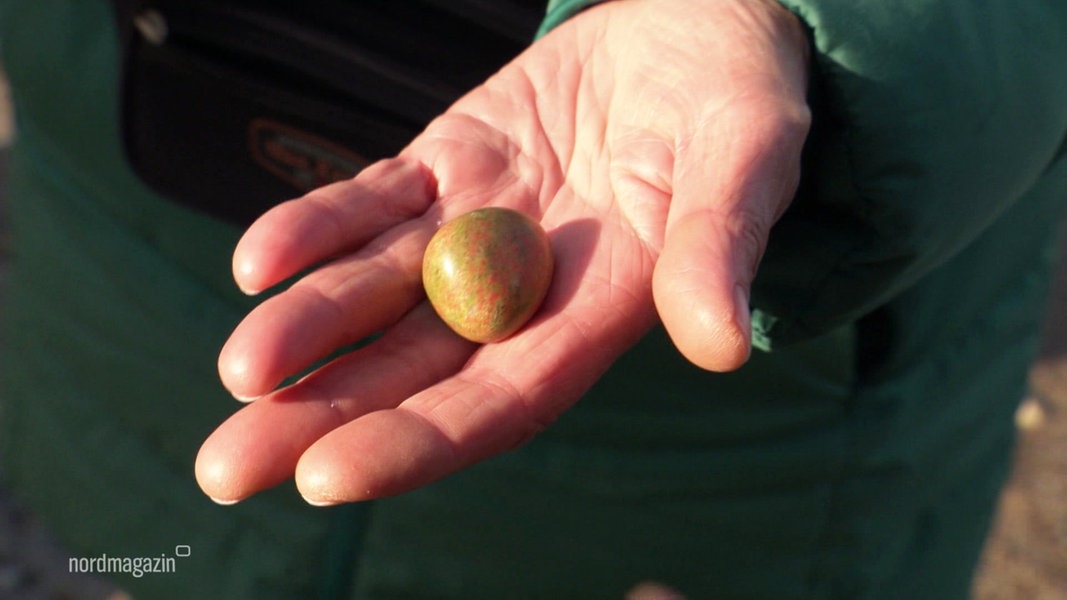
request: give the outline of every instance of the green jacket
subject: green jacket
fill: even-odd
[[[618,598],[642,580],[663,582],[695,598],[963,599],[1011,456],[1013,408],[1022,396],[1050,274],[1054,231],[1067,196],[1067,9],[1061,0],[887,3],[875,0],[786,0],[809,29],[813,51],[812,107],[815,117],[798,198],[774,230],[751,300],[758,351],[740,371],[720,376],[692,367],[657,329],[621,359],[576,407],[528,445],[413,493],[369,504],[325,509],[306,507],[288,485],[226,509],[214,505],[196,488],[191,467],[200,441],[236,407],[217,381],[215,361],[220,345],[251,304],[229,282],[229,256],[239,230],[152,193],[129,169],[119,144],[117,52],[108,5],[100,0],[2,0],[0,6],[0,46],[18,106],[18,142],[10,155],[9,215],[14,243],[3,304],[0,446],[3,481],[58,533],[76,557],[175,556],[174,573],[114,577],[140,598]],[[590,3],[551,2],[544,31]]]

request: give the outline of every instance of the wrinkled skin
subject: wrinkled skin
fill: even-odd
[[[599,4],[560,26],[435,120],[399,157],[371,166],[353,180],[332,185],[270,210],[247,231],[234,253],[235,281],[247,292],[261,291],[329,257],[337,257],[253,310],[235,330],[218,358],[222,381],[236,397],[256,400],[228,419],[206,440],[196,461],[196,476],[203,490],[218,502],[234,502],[293,477],[303,497],[315,505],[364,500],[408,491],[521,444],[553,421],[659,319],[682,354],[701,368],[735,370],[747,360],[749,347],[748,291],[771,227],[793,198],[810,114],[806,106],[807,43],[797,19],[771,0],[727,0],[681,3],[670,0],[628,0]],[[555,280],[538,316],[517,334],[500,343],[478,346],[450,332],[425,303],[419,282],[420,258],[437,224],[489,203],[517,209],[538,219],[549,233],[556,260]],[[296,384],[276,391],[279,382],[337,348],[377,331],[385,331],[377,342],[328,364]]]

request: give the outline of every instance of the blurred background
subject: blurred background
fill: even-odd
[[[1019,438],[1013,475],[1001,498],[999,512],[975,581],[972,600],[1067,600],[1067,245],[1063,246],[1059,279],[1048,307],[1044,339],[1039,357],[1031,370],[1030,389],[1016,414]],[[21,506],[4,490],[0,471],[0,600],[130,600],[130,596],[121,590],[121,583],[68,573],[68,554],[26,508]],[[14,134],[9,94],[0,70],[0,312],[3,308],[3,296],[10,245],[4,214],[4,184],[7,149]]]

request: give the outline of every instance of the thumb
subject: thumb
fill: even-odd
[[[808,112],[776,110],[763,107],[750,106],[730,115],[722,115],[693,136],[685,148],[676,150],[673,190],[663,247],[653,273],[653,293],[657,311],[674,344],[688,360],[709,371],[731,371],[746,363],[751,347],[751,327],[749,315],[749,290],[772,227],[792,199],[799,176],[800,153],[808,125]]]

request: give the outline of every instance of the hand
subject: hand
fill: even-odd
[[[522,444],[570,406],[660,318],[680,351],[695,364],[714,371],[738,368],[749,354],[748,290],[771,226],[786,208],[795,190],[809,117],[805,102],[807,43],[797,19],[771,0],[730,0],[683,4],[667,0],[629,0],[600,4],[563,24],[435,120],[400,156],[371,166],[351,181],[337,183],[272,209],[250,227],[234,252],[234,276],[242,289],[255,293],[320,263],[292,287],[260,305],[239,325],[219,355],[223,383],[237,398],[257,399],[221,425],[202,446],[195,469],[202,490],[219,502],[233,502],[292,477],[309,503],[328,504],[399,494]],[[477,346],[449,332],[423,300],[419,269],[423,249],[439,223],[486,204],[514,207],[540,220],[549,233],[557,263],[553,285],[540,312],[521,332],[499,343]],[[380,331],[378,341],[334,360],[292,385],[275,390],[280,383],[336,349]]]

